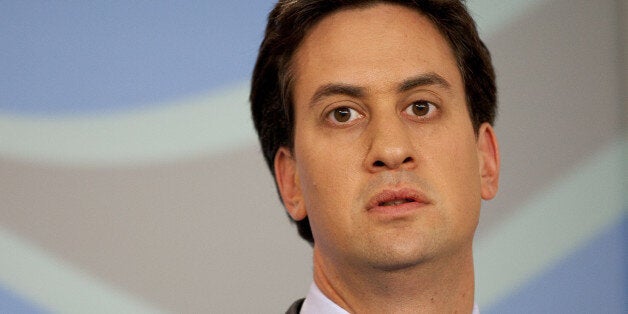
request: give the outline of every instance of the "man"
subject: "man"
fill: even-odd
[[[266,160],[275,178],[280,195],[288,214],[297,223],[300,235],[313,245],[314,282],[306,298],[293,304],[288,313],[475,313],[472,241],[479,217],[481,201],[493,198],[498,188],[499,158],[497,142],[492,126],[496,108],[494,75],[488,51],[479,38],[473,22],[461,1],[411,1],[286,0],[279,2],[271,13],[253,76],[251,99],[253,116]]]

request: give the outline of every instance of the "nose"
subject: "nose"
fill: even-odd
[[[400,169],[409,170],[413,169],[416,165],[417,158],[415,149],[413,144],[411,130],[396,116],[393,118],[381,119],[378,121],[372,120],[369,126],[369,147],[365,162],[366,168],[371,172]]]

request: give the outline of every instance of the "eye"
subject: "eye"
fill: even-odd
[[[414,102],[407,107],[404,111],[407,114],[412,116],[421,117],[426,117],[432,114],[435,109],[436,109],[435,105],[428,101],[423,100],[419,100]]]
[[[332,123],[341,124],[345,124],[350,122],[362,116],[354,109],[347,107],[338,107],[329,112],[327,117]]]

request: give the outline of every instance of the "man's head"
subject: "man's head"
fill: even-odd
[[[483,181],[487,176],[478,165],[484,162],[487,140],[497,155],[492,129],[496,108],[494,76],[488,51],[477,35],[473,21],[459,1],[311,1],[281,1],[271,13],[253,77],[251,97],[253,116],[266,160],[277,181],[284,204],[292,218],[297,222],[301,236],[313,243],[310,221],[318,231],[318,237],[352,236],[339,229],[352,229],[344,223],[358,218],[349,216],[337,217],[354,211],[367,210],[378,199],[387,202],[386,197],[401,198],[428,206],[438,205],[440,210],[458,211],[450,227],[461,227],[456,223],[469,222],[460,232],[473,233],[476,224],[480,197],[491,198],[496,188],[496,176],[490,185]],[[430,220],[453,220],[444,216],[425,219]],[[414,120],[407,119],[412,115],[419,117]]]

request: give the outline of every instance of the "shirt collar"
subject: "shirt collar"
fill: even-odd
[[[324,295],[317,286],[314,282],[311,285],[300,312],[302,314],[315,314],[319,313],[338,314],[349,314],[348,312],[336,304]]]
[[[348,312],[336,304],[324,295],[313,281],[311,285],[300,312],[302,314],[315,314],[319,313],[334,314],[349,314]],[[472,314],[479,314],[479,309],[477,305],[478,304],[474,304]]]

